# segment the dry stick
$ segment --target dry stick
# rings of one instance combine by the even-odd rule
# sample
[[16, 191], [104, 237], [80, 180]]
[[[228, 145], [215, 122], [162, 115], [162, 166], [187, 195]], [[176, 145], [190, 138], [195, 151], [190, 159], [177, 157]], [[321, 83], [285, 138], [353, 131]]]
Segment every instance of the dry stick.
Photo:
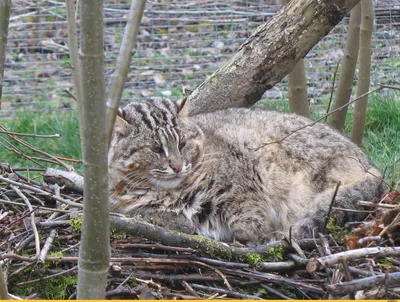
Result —
[[49, 197], [57, 201], [59, 201], [73, 207], [83, 208], [83, 205], [65, 199], [54, 195], [48, 192], [32, 186], [14, 181], [9, 179], [2, 176], [0, 176], [0, 181], [2, 181], [10, 184], [15, 186], [19, 186], [21, 188], [26, 189], [32, 191], [36, 193], [39, 193]]
[[351, 281], [353, 280], [349, 267], [348, 262], [346, 257], [340, 257], [340, 263], [341, 263], [346, 281]]
[[358, 246], [362, 247], [362, 246], [366, 245], [366, 243], [370, 244], [374, 242], [378, 244], [381, 242], [382, 238], [379, 236], [366, 236], [368, 237], [360, 238], [357, 242]]
[[219, 260], [209, 258], [199, 257], [194, 257], [193, 260], [195, 260], [203, 262], [211, 265], [215, 265], [221, 267], [230, 268], [234, 268], [241, 269], [246, 268], [246, 269], [250, 268], [250, 265], [245, 263], [230, 262]]
[[42, 161], [44, 162], [58, 165], [58, 162], [50, 159], [47, 159], [33, 156], [31, 158], [35, 160]]
[[197, 261], [193, 261], [194, 264], [198, 264], [206, 267], [210, 269], [215, 271], [223, 280], [225, 285], [227, 286], [229, 290], [232, 290], [232, 288], [229, 282], [225, 276], [221, 271], [214, 267], [210, 265]]
[[387, 209], [395, 210], [399, 208], [400, 208], [398, 205], [391, 204], [387, 204], [377, 203], [369, 201], [358, 201], [358, 205], [370, 207], [375, 207]]
[[363, 94], [356, 98], [350, 101], [344, 105], [326, 114], [320, 118], [293, 131], [279, 139], [271, 142], [261, 144], [259, 147], [255, 148], [254, 147], [254, 151], [257, 151], [262, 148], [268, 145], [276, 143], [280, 143], [284, 141], [287, 138], [299, 131], [308, 127], [312, 127], [313, 126], [325, 118], [333, 113], [338, 111], [353, 103], [362, 98], [372, 93], [382, 90], [383, 88], [398, 89], [400, 90], [400, 88], [393, 88], [393, 86], [383, 85], [381, 84], [380, 86]]
[[[40, 207], [40, 208], [40, 209], [45, 210], [57, 212], [64, 213], [71, 213], [71, 211], [65, 210], [61, 210], [52, 208], [44, 207]], [[16, 202], [5, 200], [0, 199], [0, 203], [11, 204], [13, 205], [24, 206], [26, 207], [27, 205], [23, 203]], [[39, 208], [39, 207], [38, 207], [34, 209], [37, 210], [35, 209]]]
[[392, 227], [399, 224], [400, 222], [400, 212], [399, 212], [389, 225], [388, 225], [382, 230], [378, 236], [380, 237], [384, 237], [382, 236]]
[[67, 89], [62, 90], [68, 94], [68, 95], [76, 101], [78, 101], [75, 95], [68, 89]]
[[18, 196], [22, 198], [27, 205], [29, 209], [31, 212], [31, 221], [32, 230], [35, 236], [35, 245], [36, 253], [33, 259], [35, 259], [35, 260], [39, 257], [40, 253], [40, 240], [35, 221], [35, 214], [33, 210], [33, 208], [28, 199], [18, 188], [12, 185], [10, 187], [16, 192]]
[[201, 290], [218, 293], [219, 294], [224, 294], [231, 297], [239, 299], [256, 300], [263, 300], [263, 299], [257, 296], [244, 294], [230, 290], [226, 290], [224, 289], [206, 286], [198, 284], [190, 284], [194, 289]]
[[60, 160], [67, 161], [75, 163], [82, 163], [82, 160], [75, 159], [69, 158], [59, 156], [55, 156]]
[[182, 285], [189, 293], [197, 298], [201, 298], [193, 288], [184, 280], [182, 281]]
[[316, 262], [320, 268], [331, 267], [336, 264], [340, 263], [340, 257], [345, 257], [350, 260], [353, 260], [370, 256], [377, 256], [381, 257], [394, 256], [400, 256], [400, 247], [373, 247], [369, 248], [364, 248], [353, 250], [346, 251], [327, 256], [312, 260], [309, 262]]
[[25, 133], [21, 133], [8, 131], [0, 130], [0, 133], [11, 135], [22, 136], [38, 138], [60, 138], [61, 136], [60, 134], [46, 135], [33, 134]]
[[[184, 234], [174, 232], [159, 226], [153, 225], [136, 217], [130, 218], [125, 217], [121, 216], [110, 216], [110, 222], [112, 227], [125, 232], [136, 236], [139, 235], [144, 238], [148, 239], [152, 241], [157, 241], [166, 245], [193, 248], [201, 255], [207, 255], [215, 257], [219, 257], [225, 259], [232, 259], [254, 253], [261, 254], [267, 254], [271, 248], [281, 245], [286, 248], [288, 244], [286, 240], [272, 242], [268, 244], [251, 247], [240, 248], [232, 246], [228, 246], [216, 240], [199, 236], [195, 236]], [[304, 248], [313, 247], [315, 246], [315, 241], [311, 239], [303, 239], [298, 241], [298, 244]]]
[[70, 172], [58, 170], [59, 169], [47, 168], [43, 176], [43, 178], [46, 183], [54, 184], [58, 184], [60, 186], [65, 186], [69, 189], [75, 192], [83, 194], [83, 185], [84, 181], [83, 177], [75, 172]]
[[[140, 285], [133, 288], [125, 287], [118, 287], [112, 290], [106, 291], [105, 296], [107, 298], [117, 295], [125, 294], [128, 295], [135, 296], [140, 294], [140, 290], [137, 289]], [[69, 300], [73, 299], [70, 296]]]
[[278, 262], [261, 262], [256, 265], [257, 269], [264, 272], [286, 272], [294, 269], [295, 267], [296, 269], [296, 263], [293, 261], [288, 260], [290, 261]]
[[25, 300], [15, 295], [8, 293], [8, 297], [9, 297], [14, 300]]
[[324, 225], [322, 232], [322, 234], [325, 234], [327, 225], [331, 214], [332, 208], [334, 204], [339, 188], [341, 184], [341, 181], [339, 181], [336, 186], [330, 205]]
[[275, 295], [279, 297], [280, 299], [289, 300], [293, 300], [293, 299], [283, 294], [277, 290], [265, 284], [261, 284], [260, 286], [264, 289], [270, 293]]
[[57, 235], [57, 231], [56, 229], [52, 229], [47, 239], [46, 240], [44, 245], [42, 249], [39, 257], [37, 261], [37, 263], [41, 265], [44, 264], [45, 260], [46, 257], [53, 243], [53, 241], [56, 235]]
[[168, 251], [181, 252], [185, 252], [190, 253], [194, 252], [194, 250], [190, 248], [176, 247], [172, 246], [168, 246], [156, 243], [154, 244], [130, 243], [126, 244], [117, 244], [117, 248], [128, 249], [147, 249]]
[[370, 214], [374, 213], [374, 211], [362, 210], [351, 209], [338, 207], [333, 207], [333, 210], [347, 212], [363, 213], [367, 213]]
[[40, 282], [43, 281], [51, 279], [56, 278], [63, 275], [68, 274], [77, 270], [77, 266], [75, 266], [67, 270], [54, 274], [37, 279], [27, 281], [23, 282], [16, 283], [17, 286], [22, 286]]
[[8, 141], [1, 137], [0, 136], [0, 140], [1, 140], [9, 144], [11, 147], [7, 146], [2, 142], [0, 142], [0, 143], [3, 147], [9, 151], [16, 153], [16, 154], [25, 158], [29, 160], [42, 167], [42, 168], [46, 168], [47, 167], [43, 165], [31, 157], [25, 154], [14, 146], [11, 145]]
[[326, 113], [325, 122], [327, 121], [328, 113], [330, 112], [332, 103], [334, 90], [335, 86], [336, 78], [338, 70], [340, 63], [340, 61], [339, 61], [336, 66], [335, 70], [334, 71], [332, 82], [331, 90], [330, 94], [330, 98], [328, 104]]
[[319, 294], [323, 295], [325, 292], [321, 287], [317, 287], [309, 284], [304, 283], [287, 278], [281, 276], [268, 273], [262, 273], [237, 271], [229, 269], [222, 269], [220, 270], [230, 275], [231, 275], [253, 279], [279, 284], [284, 284], [292, 286], [298, 288], [302, 290]]
[[400, 286], [400, 272], [396, 272], [394, 273], [390, 273], [386, 275], [382, 274], [377, 276], [368, 277], [361, 279], [329, 285], [327, 287], [328, 292], [334, 295], [343, 295], [356, 292], [356, 291], [369, 289], [377, 286], [381, 284], [387, 280], [387, 286], [392, 287], [396, 286]]
[[[49, 158], [55, 161], [58, 165], [62, 166], [68, 170], [69, 171], [74, 171], [74, 169], [72, 166], [68, 165], [61, 161], [57, 159], [58, 158], [48, 153], [43, 151], [36, 148], [32, 145], [28, 143], [14, 135], [10, 134], [8, 134], [10, 138], [16, 141], [22, 145], [33, 151]], [[6, 128], [0, 125], [0, 130], [7, 131], [8, 131]]]
[[135, 274], [135, 276], [138, 281], [141, 279], [155, 280], [167, 282], [179, 282], [179, 283], [183, 280], [191, 282], [193, 281], [208, 282], [220, 282], [221, 278], [218, 276], [206, 274], [178, 274], [170, 275], [149, 273], [145, 272], [137, 271]]

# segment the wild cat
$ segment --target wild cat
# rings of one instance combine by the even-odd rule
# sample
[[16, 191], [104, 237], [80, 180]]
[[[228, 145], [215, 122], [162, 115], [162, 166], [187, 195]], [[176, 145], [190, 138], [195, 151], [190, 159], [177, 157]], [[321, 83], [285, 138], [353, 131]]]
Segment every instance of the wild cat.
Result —
[[[323, 228], [336, 186], [341, 183], [333, 205], [338, 208], [355, 209], [359, 200], [371, 200], [380, 195], [383, 189], [381, 176], [378, 170], [370, 164], [362, 150], [341, 134], [325, 124], [318, 123], [313, 126], [296, 131], [310, 123], [309, 119], [292, 114], [256, 109], [235, 108], [189, 117], [182, 116], [181, 107], [166, 98], [156, 98], [143, 102], [129, 104], [121, 110], [115, 128], [109, 152], [110, 193], [112, 210], [132, 216], [140, 216], [162, 226], [191, 234], [195, 233], [226, 242], [234, 240], [244, 243], [258, 243], [282, 238], [292, 226], [292, 235], [297, 238], [308, 237]], [[332, 212], [331, 217], [339, 224], [354, 218], [360, 213], [337, 210]], [[280, 139], [295, 131], [283, 140]]]

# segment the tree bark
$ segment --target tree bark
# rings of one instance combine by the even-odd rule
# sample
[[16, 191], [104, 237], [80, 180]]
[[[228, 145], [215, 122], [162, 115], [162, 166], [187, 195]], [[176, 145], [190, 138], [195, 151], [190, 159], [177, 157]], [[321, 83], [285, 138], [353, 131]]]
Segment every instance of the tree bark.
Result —
[[[362, 15], [360, 37], [359, 62], [359, 75], [357, 89], [357, 97], [363, 94], [369, 90], [370, 82], [371, 58], [371, 42], [374, 18], [374, 13], [372, 0], [365, 0], [361, 2], [361, 17]], [[354, 117], [351, 136], [352, 141], [358, 145], [361, 145], [364, 132], [364, 127], [366, 116], [368, 97], [367, 96], [358, 101], [355, 105], [354, 113]]]
[[292, 1], [266, 23], [260, 26], [239, 48], [236, 54], [222, 67], [213, 74], [209, 79], [204, 82], [189, 96], [185, 106], [189, 114], [193, 115], [204, 112], [210, 112], [231, 107], [244, 107], [252, 105], [260, 99], [265, 91], [271, 88], [290, 72], [298, 61], [304, 57], [319, 40], [324, 37], [360, 0], [322, 0], [318, 1], [312, 0], [298, 0]]
[[81, 62], [81, 86], [82, 113], [83, 143], [82, 149], [83, 153], [84, 177], [84, 204], [81, 243], [79, 251], [77, 296], [78, 300], [97, 299], [104, 299], [110, 259], [108, 184], [108, 166], [107, 158], [108, 148], [106, 126], [105, 121], [106, 117], [103, 36], [103, 0], [81, 0], [80, 5], [80, 17], [81, 25], [80, 38], [81, 46], [79, 54]]
[[[347, 35], [346, 48], [339, 72], [339, 76], [340, 76], [336, 92], [333, 110], [335, 110], [348, 102], [351, 95], [358, 56], [360, 31], [361, 13], [361, 4], [359, 3], [352, 9]], [[331, 123], [334, 127], [341, 131], [343, 131], [347, 113], [347, 106], [341, 110], [332, 114]]]
[[[291, 72], [287, 77], [288, 83], [288, 96], [289, 100], [290, 112], [292, 112], [302, 116], [309, 117], [310, 112], [309, 107], [307, 88], [307, 80], [305, 72], [304, 60], [302, 58], [295, 66]], [[284, 6], [291, 1], [289, 0], [280, 0], [281, 6]]]

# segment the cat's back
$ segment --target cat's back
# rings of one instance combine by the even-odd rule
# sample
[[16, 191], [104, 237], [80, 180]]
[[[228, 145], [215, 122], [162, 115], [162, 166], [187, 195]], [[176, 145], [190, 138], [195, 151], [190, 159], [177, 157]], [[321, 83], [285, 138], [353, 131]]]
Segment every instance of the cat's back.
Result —
[[258, 108], [251, 109], [243, 108], [233, 108], [191, 117], [191, 118], [204, 132], [209, 137], [213, 137], [233, 142], [239, 145], [246, 146], [250, 149], [257, 149], [263, 145], [264, 150], [280, 148], [284, 148], [291, 152], [293, 156], [300, 155], [313, 157], [326, 154], [327, 148], [333, 152], [343, 152], [354, 155], [358, 157], [364, 157], [363, 152], [345, 136], [326, 124], [320, 123], [315, 123], [310, 119], [290, 113], [286, 113]]

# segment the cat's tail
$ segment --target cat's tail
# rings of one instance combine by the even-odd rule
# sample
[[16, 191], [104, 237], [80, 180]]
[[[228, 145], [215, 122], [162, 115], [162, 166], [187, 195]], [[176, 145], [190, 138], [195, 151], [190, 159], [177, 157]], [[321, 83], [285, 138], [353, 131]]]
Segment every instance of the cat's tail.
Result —
[[367, 209], [358, 205], [358, 201], [371, 201], [382, 195], [385, 189], [385, 185], [383, 179], [375, 168], [370, 168], [365, 174], [365, 178], [360, 182], [340, 185], [333, 203], [331, 213], [328, 212], [334, 196], [335, 188], [331, 188], [322, 192], [317, 195], [309, 206], [306, 216], [292, 226], [292, 234], [294, 238], [311, 238], [319, 232], [323, 232], [326, 224], [328, 220], [338, 226], [343, 226], [347, 222], [351, 222], [362, 221], [368, 214]]

